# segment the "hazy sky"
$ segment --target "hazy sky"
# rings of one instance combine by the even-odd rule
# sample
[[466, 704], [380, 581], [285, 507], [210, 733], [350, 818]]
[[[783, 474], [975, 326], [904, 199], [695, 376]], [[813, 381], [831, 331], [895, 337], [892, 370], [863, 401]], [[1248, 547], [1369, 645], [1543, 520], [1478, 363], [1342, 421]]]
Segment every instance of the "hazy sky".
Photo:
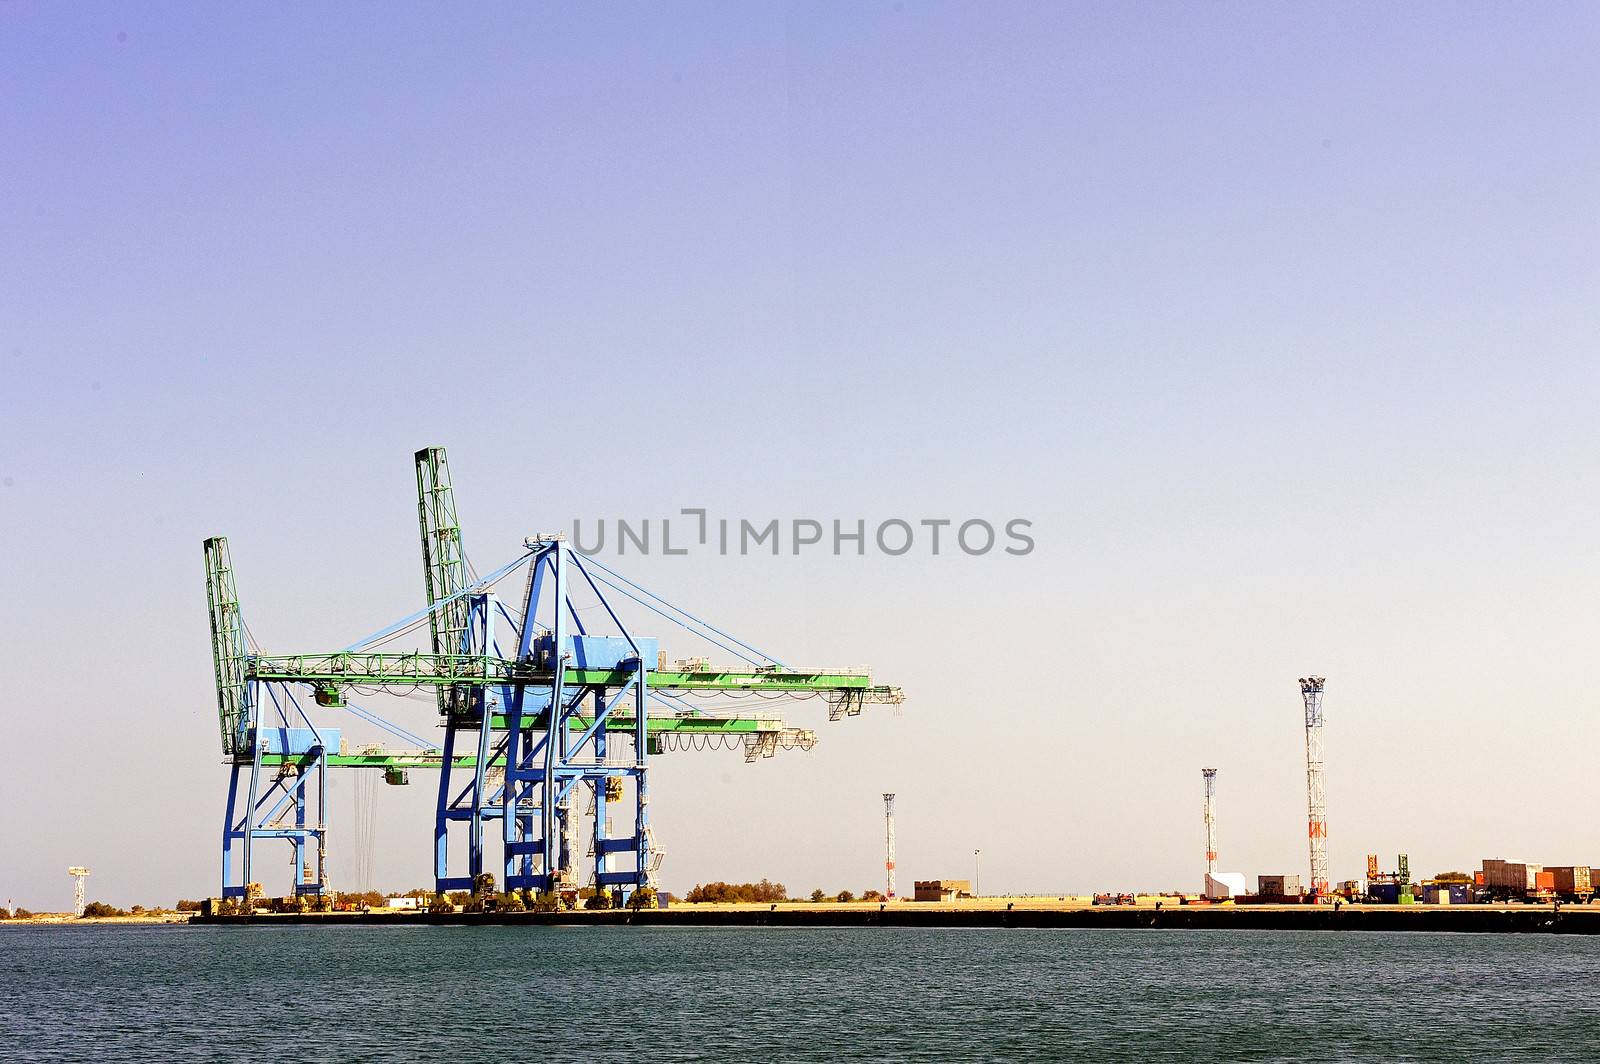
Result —
[[[411, 452], [430, 443], [450, 448], [468, 549], [483, 569], [513, 556], [523, 535], [600, 517], [659, 517], [693, 505], [735, 518], [1030, 518], [1033, 554], [637, 558], [612, 564], [793, 663], [868, 663], [908, 701], [830, 725], [817, 704], [792, 714], [822, 736], [817, 749], [749, 766], [729, 751], [663, 755], [652, 778], [664, 887], [769, 876], [800, 892], [881, 885], [881, 791], [898, 791], [901, 879], [966, 876], [981, 846], [985, 892], [1200, 887], [1200, 767], [1219, 767], [1221, 865], [1249, 873], [1306, 871], [1301, 674], [1326, 673], [1330, 849], [1335, 879], [1407, 850], [1418, 873], [1475, 868], [1483, 856], [1600, 864], [1592, 812], [1600, 718], [1586, 669], [1598, 644], [1600, 238], [1600, 17], [1591, 5], [608, 5], [575, 13], [381, 6], [72, 5], [0, 5], [0, 518], [0, 724], [0, 896], [38, 910], [70, 904], [69, 863], [92, 866], [91, 896], [123, 904], [215, 894], [224, 785], [215, 720], [200, 542], [229, 534], [249, 625], [270, 650], [334, 649], [421, 605]], [[429, 881], [433, 792], [381, 787], [376, 880], [399, 889]], [[335, 886], [352, 885], [354, 783], [338, 781], [331, 855]], [[280, 890], [288, 863], [268, 852], [262, 874]], [[421, 704], [403, 722], [435, 735]]]

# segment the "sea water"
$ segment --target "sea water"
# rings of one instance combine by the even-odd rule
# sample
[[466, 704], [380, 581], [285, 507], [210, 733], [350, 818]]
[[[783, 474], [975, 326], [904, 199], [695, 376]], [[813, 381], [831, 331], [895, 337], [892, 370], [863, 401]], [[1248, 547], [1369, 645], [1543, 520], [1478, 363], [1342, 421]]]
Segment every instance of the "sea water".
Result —
[[0, 928], [0, 1060], [560, 1061], [1425, 1060], [1596, 1060], [1600, 1053], [1600, 938], [1539, 935], [1115, 930], [508, 926], [65, 926]]

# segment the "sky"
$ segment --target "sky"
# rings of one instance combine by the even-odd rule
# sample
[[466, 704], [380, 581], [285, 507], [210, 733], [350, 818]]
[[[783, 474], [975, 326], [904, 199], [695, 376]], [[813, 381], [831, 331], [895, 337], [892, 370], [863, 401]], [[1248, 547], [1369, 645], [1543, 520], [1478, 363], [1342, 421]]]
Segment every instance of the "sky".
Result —
[[[482, 570], [516, 556], [525, 535], [603, 519], [662, 519], [690, 506], [738, 519], [1031, 521], [1032, 552], [607, 557], [608, 564], [790, 663], [864, 663], [907, 700], [831, 724], [815, 702], [788, 712], [821, 742], [751, 766], [729, 752], [668, 753], [654, 762], [652, 812], [666, 889], [768, 876], [794, 891], [882, 888], [882, 792], [897, 792], [900, 880], [968, 877], [979, 849], [983, 893], [1199, 888], [1204, 866], [1200, 768], [1218, 767], [1221, 866], [1253, 875], [1307, 870], [1303, 716], [1297, 677], [1325, 674], [1329, 851], [1335, 880], [1406, 851], [1416, 873], [1476, 869], [1483, 857], [1600, 864], [1592, 807], [1598, 706], [1586, 669], [1598, 642], [1600, 219], [1600, 16], [1591, 5], [620, 4], [565, 10], [502, 6], [449, 15], [424, 6], [0, 4], [0, 603], [0, 897], [37, 910], [70, 906], [69, 864], [91, 866], [90, 898], [150, 905], [215, 893], [226, 777], [216, 733], [201, 540], [229, 536], [247, 622], [267, 650], [333, 650], [422, 605], [411, 453], [448, 447], [468, 551]], [[399, 890], [430, 881], [432, 786], [378, 789], [372, 885]], [[336, 888], [357, 874], [355, 782], [335, 780], [329, 867]], [[436, 736], [426, 704], [396, 719]], [[264, 857], [269, 893], [288, 880]]]

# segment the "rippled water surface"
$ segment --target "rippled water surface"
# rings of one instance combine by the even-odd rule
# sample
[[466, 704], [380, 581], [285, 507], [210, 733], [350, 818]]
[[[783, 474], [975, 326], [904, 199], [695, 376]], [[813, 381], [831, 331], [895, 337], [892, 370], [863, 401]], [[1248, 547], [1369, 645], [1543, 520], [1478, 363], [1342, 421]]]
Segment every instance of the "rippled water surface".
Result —
[[544, 1060], [780, 1061], [1185, 1060], [1591, 1060], [1600, 1055], [1600, 939], [1548, 936], [1208, 931], [501, 927], [63, 927], [0, 929], [0, 1060], [232, 1060], [249, 1055], [293, 1061]]

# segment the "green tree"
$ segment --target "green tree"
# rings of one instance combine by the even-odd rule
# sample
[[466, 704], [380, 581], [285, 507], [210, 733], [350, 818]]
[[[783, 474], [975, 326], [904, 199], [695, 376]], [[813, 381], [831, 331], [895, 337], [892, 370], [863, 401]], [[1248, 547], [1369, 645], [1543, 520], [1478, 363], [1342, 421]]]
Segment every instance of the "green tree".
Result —
[[837, 896], [837, 901], [841, 903], [848, 903], [854, 901], [854, 896], [852, 892], [848, 890], [842, 890]]
[[719, 881], [696, 886], [686, 895], [684, 900], [691, 903], [759, 903], [785, 901], [787, 896], [786, 886], [764, 879], [757, 883], [731, 884]]
[[827, 897], [822, 889], [817, 888], [810, 894], [810, 901], [814, 903], [819, 903], [824, 901]]

